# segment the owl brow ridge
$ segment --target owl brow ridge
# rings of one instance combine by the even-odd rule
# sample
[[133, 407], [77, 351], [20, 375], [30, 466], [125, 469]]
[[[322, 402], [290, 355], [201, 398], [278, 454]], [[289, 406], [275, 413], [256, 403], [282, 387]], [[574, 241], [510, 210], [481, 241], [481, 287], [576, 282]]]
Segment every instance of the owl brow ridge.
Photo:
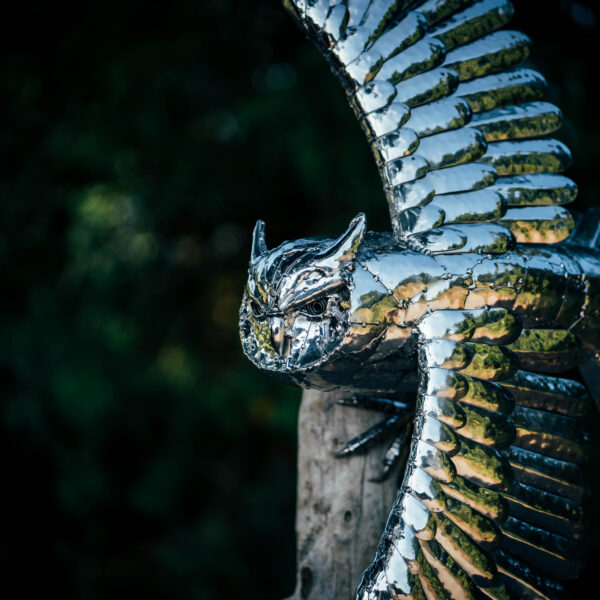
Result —
[[[328, 297], [328, 296], [341, 288], [345, 285], [344, 281], [340, 280], [338, 282], [334, 282], [329, 286], [324, 288], [318, 292], [314, 292], [313, 294], [305, 294], [297, 299], [290, 301], [285, 310], [293, 309], [308, 303]], [[293, 289], [287, 297], [294, 294]]]
[[280, 273], [279, 279], [275, 287], [275, 291], [278, 295], [281, 291], [281, 287], [283, 283], [284, 278], [291, 272], [291, 270], [295, 268], [299, 262], [306, 258], [306, 254], [300, 252], [296, 258], [284, 268], [283, 272]]
[[[307, 255], [305, 252], [304, 254], [300, 253], [297, 258], [292, 261], [281, 273], [278, 281], [275, 287], [275, 291], [278, 296], [281, 292], [281, 288], [285, 278], [292, 270], [296, 268], [298, 264], [305, 260], [306, 260]], [[313, 270], [325, 273], [325, 272], [320, 269], [316, 268]], [[289, 290], [291, 291], [284, 297], [286, 297], [293, 293], [293, 290]], [[312, 254], [314, 254], [316, 249], [308, 251]], [[312, 256], [310, 256], [310, 259], [315, 258]]]

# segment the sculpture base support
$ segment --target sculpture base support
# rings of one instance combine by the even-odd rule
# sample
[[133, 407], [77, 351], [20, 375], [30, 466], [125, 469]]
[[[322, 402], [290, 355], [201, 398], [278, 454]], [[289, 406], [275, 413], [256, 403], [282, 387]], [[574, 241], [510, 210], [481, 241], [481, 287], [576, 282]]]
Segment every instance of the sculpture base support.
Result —
[[382, 414], [335, 404], [340, 393], [324, 393], [310, 390], [303, 393], [299, 416], [297, 512], [296, 522], [297, 542], [297, 580], [295, 594], [287, 600], [350, 600], [365, 568], [370, 564], [398, 489], [398, 474], [395, 470], [384, 483], [375, 483], [369, 480], [380, 473], [382, 467], [381, 460], [389, 444], [381, 443], [364, 455], [335, 460], [334, 455], [346, 442], [383, 418]]

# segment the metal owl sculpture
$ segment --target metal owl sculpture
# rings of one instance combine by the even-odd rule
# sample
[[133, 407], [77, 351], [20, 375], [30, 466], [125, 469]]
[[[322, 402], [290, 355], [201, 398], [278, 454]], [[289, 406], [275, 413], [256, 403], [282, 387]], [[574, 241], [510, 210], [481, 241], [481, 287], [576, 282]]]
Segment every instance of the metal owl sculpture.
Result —
[[[240, 330], [244, 352], [257, 367], [275, 377], [304, 387], [348, 391], [347, 404], [383, 411], [386, 419], [345, 446], [340, 455], [350, 454], [386, 437], [393, 440], [384, 460], [383, 478], [402, 455], [403, 442], [409, 447], [400, 489], [375, 555], [356, 591], [356, 599], [498, 600], [562, 598], [565, 592], [559, 581], [575, 578], [582, 565], [583, 518], [581, 504], [589, 488], [580, 466], [588, 454], [588, 439], [580, 420], [593, 406], [587, 387], [564, 373], [581, 364], [590, 379], [598, 372], [600, 290], [599, 219], [586, 217], [578, 227], [564, 205], [576, 198], [576, 184], [559, 173], [569, 166], [570, 153], [562, 143], [548, 136], [560, 126], [561, 112], [542, 99], [546, 82], [538, 72], [518, 66], [528, 55], [529, 39], [519, 32], [501, 30], [514, 11], [507, 0], [285, 0], [286, 8], [321, 50], [344, 87], [375, 156], [390, 209], [392, 232], [368, 233], [364, 215], [357, 216], [338, 239], [308, 238], [267, 249], [262, 221], [254, 229], [249, 276], [240, 313]], [[415, 403], [398, 400], [399, 393], [416, 388]]]

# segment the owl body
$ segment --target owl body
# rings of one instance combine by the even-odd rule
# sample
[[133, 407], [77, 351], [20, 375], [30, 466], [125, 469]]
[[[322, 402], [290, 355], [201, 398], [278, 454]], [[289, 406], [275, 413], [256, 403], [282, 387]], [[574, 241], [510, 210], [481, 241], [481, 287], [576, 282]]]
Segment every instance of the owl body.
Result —
[[[344, 389], [352, 392], [392, 395], [416, 388], [417, 378], [419, 325], [425, 316], [435, 311], [507, 309], [514, 320], [513, 326], [503, 322], [501, 335], [522, 329], [558, 328], [578, 333], [582, 342], [595, 352], [598, 338], [598, 292], [600, 285], [600, 264], [596, 252], [579, 246], [520, 246], [502, 254], [425, 254], [402, 246], [390, 233], [366, 233], [364, 218], [355, 219], [348, 230], [337, 240], [312, 238], [288, 242], [270, 251], [255, 251], [240, 314], [243, 347], [249, 358], [260, 368], [280, 379], [305, 387], [325, 390]], [[502, 343], [502, 339], [490, 332], [488, 342]]]
[[[586, 216], [578, 225], [566, 207], [578, 195], [575, 183], [561, 174], [570, 164], [569, 148], [551, 136], [561, 124], [561, 110], [544, 100], [544, 76], [523, 64], [529, 53], [529, 38], [519, 32], [503, 29], [515, 10], [509, 0], [347, 0], [285, 0], [284, 4], [325, 57], [344, 88], [375, 157], [391, 217], [391, 234], [367, 233], [364, 216], [359, 215], [338, 239], [302, 239], [267, 250], [262, 221], [255, 227], [248, 282], [239, 318], [243, 349], [254, 364], [272, 376], [305, 387], [345, 391], [339, 403], [385, 413], [385, 419], [349, 441], [335, 456], [350, 456], [390, 437], [378, 482], [402, 464], [402, 482], [372, 564], [363, 574], [356, 600], [475, 600], [564, 599], [564, 589], [558, 581], [576, 578], [584, 562], [584, 499], [589, 491], [582, 465], [590, 453], [586, 423], [594, 395], [600, 407], [600, 211]], [[392, 397], [410, 388], [417, 390], [415, 403]]]

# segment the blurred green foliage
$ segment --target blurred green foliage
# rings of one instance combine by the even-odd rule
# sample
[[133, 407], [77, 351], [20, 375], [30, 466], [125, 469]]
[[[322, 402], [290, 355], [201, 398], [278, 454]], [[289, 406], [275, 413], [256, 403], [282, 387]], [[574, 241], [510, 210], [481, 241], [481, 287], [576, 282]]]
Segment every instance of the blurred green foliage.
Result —
[[[250, 230], [256, 217], [266, 218], [269, 245], [302, 235], [340, 232], [355, 213], [366, 210], [371, 228], [387, 228], [385, 205], [374, 165], [342, 92], [317, 53], [296, 29], [277, 2], [179, 1], [156, 5], [133, 0], [92, 3], [25, 2], [11, 7], [15, 14], [5, 20], [0, 82], [4, 117], [0, 137], [0, 247], [4, 274], [1, 346], [3, 449], [6, 471], [2, 559], [23, 597], [51, 598], [280, 598], [292, 591], [294, 573], [295, 428], [300, 391], [277, 384], [255, 370], [241, 355], [237, 332], [237, 309], [245, 279]], [[561, 136], [574, 151], [575, 164], [570, 173], [582, 189], [579, 207], [599, 203], [599, 184], [594, 172], [600, 145], [592, 60], [598, 48], [593, 2], [517, 2], [515, 25], [536, 41], [533, 61], [551, 81], [550, 99], [562, 106], [566, 119]]]

